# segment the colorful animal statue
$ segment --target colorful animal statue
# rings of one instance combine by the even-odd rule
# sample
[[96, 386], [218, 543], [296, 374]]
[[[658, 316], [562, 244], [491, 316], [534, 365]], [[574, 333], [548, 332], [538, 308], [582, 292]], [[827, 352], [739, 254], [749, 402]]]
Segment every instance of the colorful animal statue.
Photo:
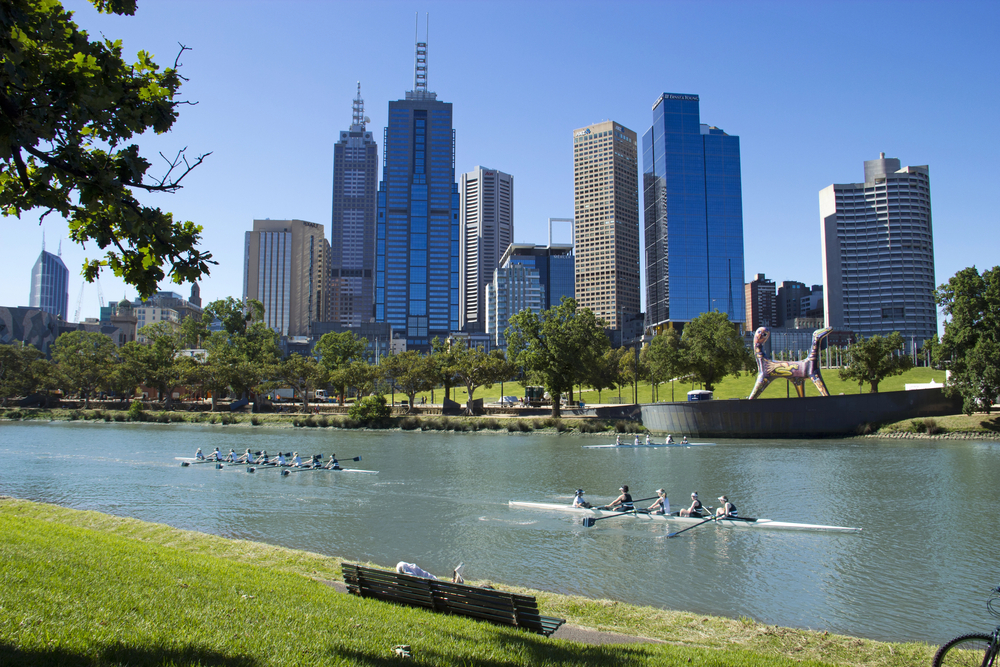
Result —
[[810, 353], [803, 361], [774, 361], [766, 358], [762, 347], [771, 334], [766, 327], [760, 327], [755, 332], [753, 341], [754, 353], [759, 371], [755, 385], [748, 399], [758, 398], [774, 379], [783, 378], [792, 383], [799, 397], [805, 397], [804, 380], [810, 378], [823, 396], [830, 396], [820, 372], [819, 355], [820, 343], [833, 329], [828, 327], [814, 331]]

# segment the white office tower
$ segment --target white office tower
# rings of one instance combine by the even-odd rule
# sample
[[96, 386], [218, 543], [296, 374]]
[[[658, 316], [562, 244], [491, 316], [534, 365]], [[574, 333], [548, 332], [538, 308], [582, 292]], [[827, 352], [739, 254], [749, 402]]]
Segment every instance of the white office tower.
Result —
[[513, 205], [512, 200], [513, 180], [512, 175], [478, 166], [472, 171], [461, 175], [459, 190], [460, 194], [460, 223], [461, 237], [459, 251], [459, 326], [461, 330], [472, 333], [485, 331], [485, 292], [504, 253], [513, 240]]
[[510, 318], [526, 308], [537, 315], [543, 308], [545, 292], [541, 282], [539, 270], [535, 267], [525, 263], [506, 263], [503, 267], [494, 270], [493, 281], [486, 286], [485, 310], [486, 314], [485, 330], [489, 335], [492, 343], [497, 347], [506, 348], [504, 333], [509, 324]]
[[826, 324], [837, 329], [847, 329], [866, 337], [898, 331], [908, 343], [919, 346], [938, 331], [934, 297], [935, 283], [932, 223], [928, 166], [900, 167], [900, 159], [886, 158], [883, 152], [878, 159], [864, 162], [865, 183], [832, 184], [819, 192], [824, 281], [823, 295]]

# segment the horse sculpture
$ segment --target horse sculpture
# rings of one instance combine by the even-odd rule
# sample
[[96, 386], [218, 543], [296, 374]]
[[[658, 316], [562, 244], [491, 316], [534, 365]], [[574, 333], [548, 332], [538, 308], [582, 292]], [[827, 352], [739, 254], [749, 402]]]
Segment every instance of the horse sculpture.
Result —
[[811, 350], [806, 359], [799, 361], [774, 361], [766, 358], [762, 347], [771, 334], [766, 327], [760, 327], [755, 331], [753, 343], [758, 372], [756, 383], [748, 399], [758, 398], [774, 379], [784, 378], [793, 384], [799, 397], [805, 397], [805, 377], [811, 379], [823, 397], [830, 395], [820, 373], [819, 354], [820, 343], [833, 329], [829, 327], [817, 330], [813, 332]]

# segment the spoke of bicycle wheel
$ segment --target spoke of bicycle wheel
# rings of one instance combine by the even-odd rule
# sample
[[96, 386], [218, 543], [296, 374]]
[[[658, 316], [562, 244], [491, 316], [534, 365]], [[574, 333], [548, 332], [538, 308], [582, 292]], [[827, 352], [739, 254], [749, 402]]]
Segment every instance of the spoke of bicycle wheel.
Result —
[[938, 667], [992, 667], [994, 660], [986, 660], [987, 653], [990, 648], [989, 637], [969, 637], [955, 642], [942, 657]]

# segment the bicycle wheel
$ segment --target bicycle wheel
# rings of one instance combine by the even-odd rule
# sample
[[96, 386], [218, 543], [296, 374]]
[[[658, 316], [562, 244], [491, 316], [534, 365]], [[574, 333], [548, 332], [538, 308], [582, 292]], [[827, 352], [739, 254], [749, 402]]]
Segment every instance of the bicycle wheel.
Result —
[[932, 667], [993, 667], [996, 656], [993, 652], [992, 639], [988, 634], [970, 634], [958, 637], [941, 646], [935, 655], [932, 663]]

